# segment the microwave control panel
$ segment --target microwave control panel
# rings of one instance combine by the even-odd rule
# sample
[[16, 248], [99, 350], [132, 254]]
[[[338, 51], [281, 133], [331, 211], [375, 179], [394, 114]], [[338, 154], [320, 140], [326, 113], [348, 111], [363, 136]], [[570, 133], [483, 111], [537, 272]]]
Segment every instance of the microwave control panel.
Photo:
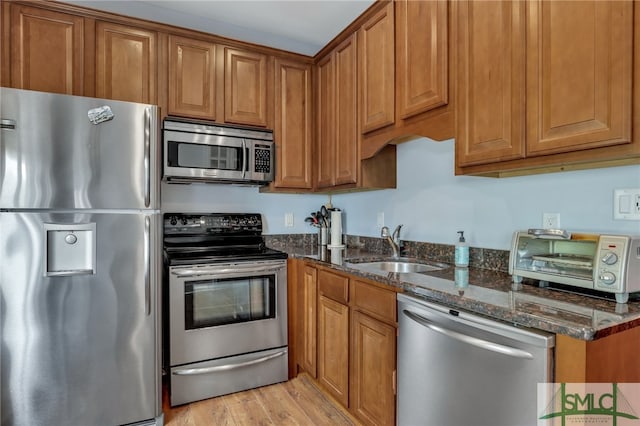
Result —
[[256, 144], [254, 151], [255, 153], [255, 161], [254, 172], [259, 173], [271, 173], [271, 154], [272, 150], [266, 145]]

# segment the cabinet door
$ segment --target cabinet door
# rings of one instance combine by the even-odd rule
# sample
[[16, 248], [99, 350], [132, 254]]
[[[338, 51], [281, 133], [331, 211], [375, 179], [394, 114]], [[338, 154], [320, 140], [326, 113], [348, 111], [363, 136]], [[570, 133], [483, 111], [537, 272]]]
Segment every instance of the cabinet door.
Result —
[[316, 184], [318, 188], [323, 188], [330, 187], [335, 185], [335, 145], [336, 141], [335, 118], [335, 62], [333, 52], [319, 61], [317, 65], [317, 94], [318, 98], [317, 109], [317, 180]]
[[357, 129], [357, 54], [355, 37], [351, 36], [335, 49], [335, 98], [335, 126], [336, 130], [335, 151], [335, 181], [336, 185], [356, 183], [357, 179], [359, 155], [359, 135]]
[[96, 22], [96, 97], [135, 102], [157, 104], [157, 72], [158, 68], [157, 51], [157, 33], [106, 22]]
[[524, 22], [525, 3], [517, 1], [461, 1], [451, 2], [455, 21], [458, 57], [456, 82], [457, 86], [456, 165], [461, 166], [479, 164], [522, 158], [525, 152], [524, 143], [524, 79], [525, 71], [524, 54], [525, 42], [523, 26]]
[[312, 185], [312, 122], [311, 69], [310, 65], [282, 59], [276, 59], [275, 64], [276, 73], [275, 86], [275, 116], [276, 172], [275, 187], [282, 188], [305, 188], [310, 189]]
[[84, 51], [84, 21], [83, 17], [18, 5], [11, 5], [11, 75], [10, 82], [12, 87], [23, 89], [78, 95], [83, 95]]
[[448, 25], [447, 0], [421, 1], [397, 0], [395, 13], [397, 41], [396, 67], [397, 79], [396, 89], [399, 117], [404, 119], [446, 104], [448, 100]]
[[633, 38], [633, 1], [532, 1], [527, 4], [527, 155], [539, 155], [577, 150], [631, 142], [631, 113]]
[[300, 364], [304, 370], [313, 377], [317, 377], [317, 285], [317, 272], [316, 268], [305, 265], [303, 269], [302, 290], [302, 335], [300, 339], [302, 343]]
[[378, 425], [393, 425], [395, 418], [395, 383], [396, 349], [396, 328], [356, 311], [352, 313], [351, 330], [351, 367], [350, 408], [365, 424]]
[[317, 378], [323, 387], [344, 406], [348, 407], [349, 353], [349, 307], [320, 295], [318, 302], [318, 341]]
[[366, 133], [394, 123], [395, 111], [395, 59], [393, 2], [390, 2], [385, 8], [375, 15], [361, 27], [358, 33], [360, 99], [362, 132]]
[[225, 122], [240, 124], [260, 126], [267, 126], [267, 56], [265, 55], [226, 47], [225, 52]]
[[216, 120], [215, 101], [215, 71], [216, 67], [215, 44], [176, 36], [169, 36], [169, 114], [174, 115]]

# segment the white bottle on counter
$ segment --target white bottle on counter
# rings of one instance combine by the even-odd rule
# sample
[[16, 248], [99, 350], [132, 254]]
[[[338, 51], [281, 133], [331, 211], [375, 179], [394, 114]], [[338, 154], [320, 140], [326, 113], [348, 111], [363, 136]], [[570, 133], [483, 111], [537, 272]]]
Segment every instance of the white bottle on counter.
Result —
[[469, 248], [464, 237], [464, 231], [457, 231], [460, 235], [459, 239], [455, 247], [455, 267], [468, 267], [469, 263]]

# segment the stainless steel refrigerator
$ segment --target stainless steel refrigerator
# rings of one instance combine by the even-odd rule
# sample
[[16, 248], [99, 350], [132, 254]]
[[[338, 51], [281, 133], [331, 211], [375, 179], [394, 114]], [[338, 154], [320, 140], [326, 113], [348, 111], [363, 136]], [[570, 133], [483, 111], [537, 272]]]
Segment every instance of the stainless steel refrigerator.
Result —
[[156, 106], [4, 88], [0, 88], [0, 318], [1, 425], [81, 425], [162, 424], [161, 393], [159, 287], [160, 276], [158, 111]]

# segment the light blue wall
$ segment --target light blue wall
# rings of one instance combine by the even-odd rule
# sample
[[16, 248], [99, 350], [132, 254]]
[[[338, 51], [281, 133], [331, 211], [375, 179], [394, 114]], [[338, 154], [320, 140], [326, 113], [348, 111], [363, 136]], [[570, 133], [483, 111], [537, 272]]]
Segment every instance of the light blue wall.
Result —
[[[384, 212], [385, 224], [392, 228], [403, 223], [402, 239], [448, 244], [454, 244], [457, 230], [464, 230], [470, 246], [508, 250], [513, 230], [541, 227], [543, 212], [560, 213], [561, 227], [573, 231], [581, 231], [640, 234], [640, 221], [613, 221], [613, 190], [617, 188], [640, 188], [640, 166], [629, 166], [498, 179], [454, 175], [453, 141], [434, 142], [424, 138], [398, 145], [398, 174], [397, 189], [337, 195], [332, 197], [333, 205], [344, 210], [344, 232], [352, 235], [379, 236], [377, 213]], [[304, 218], [328, 201], [327, 195], [302, 195], [262, 194], [255, 188], [220, 185], [163, 185], [163, 211], [247, 211], [263, 213], [265, 220], [265, 234], [314, 232], [313, 228], [304, 223]], [[284, 228], [284, 216], [286, 212], [294, 212], [294, 228]]]

